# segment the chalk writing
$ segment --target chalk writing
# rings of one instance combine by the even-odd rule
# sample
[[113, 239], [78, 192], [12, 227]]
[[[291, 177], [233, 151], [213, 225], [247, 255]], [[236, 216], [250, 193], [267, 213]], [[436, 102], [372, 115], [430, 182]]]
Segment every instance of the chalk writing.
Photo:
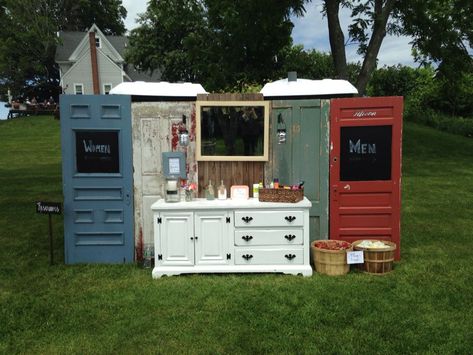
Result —
[[378, 114], [377, 113], [376, 111], [358, 111], [354, 113], [354, 117], [362, 118], [365, 117], [374, 117]]
[[49, 202], [37, 201], [36, 204], [36, 212], [42, 214], [61, 214], [61, 204], [56, 202]]
[[90, 153], [94, 153], [111, 154], [111, 149], [110, 145], [100, 144], [96, 144], [91, 140], [85, 141], [87, 140], [83, 140], [84, 150], [85, 152]]
[[349, 152], [351, 153], [364, 154], [376, 154], [376, 145], [375, 143], [371, 144], [367, 143], [361, 143], [361, 139], [358, 139], [355, 144], [350, 138], [349, 143]]

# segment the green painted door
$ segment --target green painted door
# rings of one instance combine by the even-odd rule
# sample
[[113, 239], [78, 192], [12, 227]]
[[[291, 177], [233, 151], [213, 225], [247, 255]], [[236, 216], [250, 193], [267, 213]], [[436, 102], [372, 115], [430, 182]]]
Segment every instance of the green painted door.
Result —
[[[304, 194], [311, 201], [312, 205], [310, 212], [310, 240], [328, 239], [328, 208], [329, 164], [329, 100], [311, 99], [313, 100], [278, 100], [272, 101], [271, 125], [271, 158], [266, 173], [267, 179], [276, 178], [283, 184], [294, 184], [304, 180]], [[285, 128], [287, 133], [287, 140], [285, 144], [278, 144], [277, 133], [277, 128]]]

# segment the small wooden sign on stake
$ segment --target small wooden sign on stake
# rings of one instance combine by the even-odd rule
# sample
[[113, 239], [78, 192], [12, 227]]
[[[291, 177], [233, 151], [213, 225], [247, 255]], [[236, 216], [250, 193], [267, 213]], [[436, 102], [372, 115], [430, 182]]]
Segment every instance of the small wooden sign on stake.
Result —
[[53, 265], [53, 243], [52, 226], [52, 222], [51, 215], [56, 214], [60, 215], [62, 211], [61, 203], [55, 202], [51, 202], [37, 201], [35, 202], [36, 208], [36, 212], [40, 214], [48, 214], [49, 226], [49, 233], [50, 255], [50, 265]]

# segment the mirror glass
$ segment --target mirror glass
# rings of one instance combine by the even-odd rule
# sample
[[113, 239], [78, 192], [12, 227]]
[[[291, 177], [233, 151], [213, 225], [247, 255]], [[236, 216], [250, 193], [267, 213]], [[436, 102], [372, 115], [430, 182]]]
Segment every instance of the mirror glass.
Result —
[[197, 103], [196, 112], [197, 110], [197, 160], [227, 160], [264, 161], [268, 159], [269, 106], [269, 102], [261, 101], [234, 101], [230, 102], [226, 101], [220, 102], [202, 101]]

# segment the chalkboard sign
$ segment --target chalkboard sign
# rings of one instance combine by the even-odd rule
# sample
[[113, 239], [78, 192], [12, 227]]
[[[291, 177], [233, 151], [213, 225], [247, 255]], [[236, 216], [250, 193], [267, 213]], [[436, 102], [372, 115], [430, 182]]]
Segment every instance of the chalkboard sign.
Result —
[[392, 136], [392, 125], [384, 126], [371, 126], [341, 127], [340, 137], [341, 141], [340, 152], [340, 181], [360, 181], [391, 180], [391, 158]]
[[76, 131], [76, 167], [78, 173], [119, 173], [119, 154], [118, 131]]
[[35, 202], [36, 208], [36, 212], [40, 214], [61, 214], [61, 203], [55, 202], [51, 202], [37, 201]]

